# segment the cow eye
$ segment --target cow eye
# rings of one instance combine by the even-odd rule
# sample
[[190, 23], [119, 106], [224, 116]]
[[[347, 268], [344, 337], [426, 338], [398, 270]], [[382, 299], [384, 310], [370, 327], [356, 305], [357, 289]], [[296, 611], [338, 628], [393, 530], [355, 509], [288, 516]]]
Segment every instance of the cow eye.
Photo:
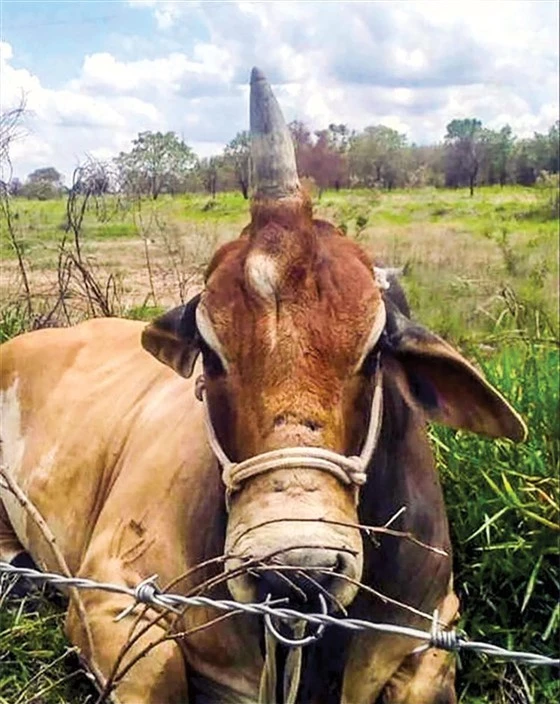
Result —
[[210, 376], [217, 376], [225, 374], [225, 369], [219, 356], [206, 342], [199, 334], [198, 343], [202, 354], [204, 370]]
[[370, 377], [374, 376], [378, 369], [380, 364], [380, 348], [376, 345], [365, 357], [361, 367], [360, 372], [365, 376]]

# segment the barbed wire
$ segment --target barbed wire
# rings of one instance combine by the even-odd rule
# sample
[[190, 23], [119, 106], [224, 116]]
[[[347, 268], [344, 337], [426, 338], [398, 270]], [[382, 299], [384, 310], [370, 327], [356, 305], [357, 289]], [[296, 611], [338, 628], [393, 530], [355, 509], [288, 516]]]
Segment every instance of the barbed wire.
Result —
[[157, 574], [147, 578], [133, 588], [122, 585], [96, 581], [88, 578], [68, 577], [55, 573], [43, 572], [34, 569], [15, 566], [0, 560], [0, 576], [5, 574], [63, 587], [73, 587], [79, 589], [95, 589], [129, 596], [134, 601], [114, 619], [120, 620], [132, 612], [139, 603], [177, 612], [182, 608], [204, 606], [227, 612], [243, 612], [253, 615], [269, 616], [284, 621], [303, 621], [320, 626], [334, 626], [353, 631], [370, 630], [408, 636], [426, 643], [414, 652], [432, 647], [453, 652], [470, 651], [520, 662], [527, 665], [560, 667], [560, 658], [553, 658], [536, 653], [510, 650], [496, 645], [479, 641], [472, 641], [455, 630], [443, 630], [438, 627], [437, 611], [435, 612], [431, 632], [400, 625], [371, 622], [360, 619], [333, 616], [329, 614], [306, 613], [281, 605], [287, 599], [255, 603], [243, 603], [226, 599], [215, 599], [203, 596], [186, 596], [161, 591], [156, 584]]

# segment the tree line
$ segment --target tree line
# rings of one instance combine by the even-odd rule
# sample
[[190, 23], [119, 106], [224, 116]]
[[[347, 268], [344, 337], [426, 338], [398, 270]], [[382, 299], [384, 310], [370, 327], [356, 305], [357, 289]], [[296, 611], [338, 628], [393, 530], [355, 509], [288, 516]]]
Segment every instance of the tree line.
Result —
[[[543, 172], [556, 175], [559, 170], [559, 120], [544, 134], [536, 133], [530, 138], [517, 138], [508, 124], [497, 131], [487, 128], [477, 118], [453, 119], [447, 126], [443, 142], [433, 145], [409, 144], [406, 136], [384, 125], [374, 125], [357, 132], [344, 124], [330, 124], [327, 128], [313, 132], [300, 120], [290, 124], [300, 176], [311, 180], [320, 191], [329, 188], [366, 188], [389, 189], [407, 187], [468, 187], [472, 196], [476, 185], [513, 184], [533, 186]], [[199, 158], [187, 144], [173, 132], [147, 132], [139, 133], [129, 152], [121, 152], [110, 164], [91, 169], [91, 182], [86, 185], [92, 193], [116, 191], [156, 198], [163, 193], [206, 192], [213, 196], [219, 191], [240, 190], [244, 197], [248, 198], [250, 177], [249, 132], [239, 132], [225, 147], [221, 155]], [[65, 190], [61, 174], [51, 166], [32, 172], [24, 183], [14, 178], [8, 185], [10, 194], [40, 199], [54, 198]]]

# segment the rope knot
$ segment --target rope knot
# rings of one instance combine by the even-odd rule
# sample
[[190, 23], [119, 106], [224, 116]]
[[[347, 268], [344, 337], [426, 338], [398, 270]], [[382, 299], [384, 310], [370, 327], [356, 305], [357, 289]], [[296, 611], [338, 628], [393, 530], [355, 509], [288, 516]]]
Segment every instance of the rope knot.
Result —
[[362, 459], [358, 456], [348, 457], [349, 462], [346, 467], [346, 471], [349, 479], [353, 483], [360, 486], [366, 483], [367, 479], [366, 469], [366, 465]]

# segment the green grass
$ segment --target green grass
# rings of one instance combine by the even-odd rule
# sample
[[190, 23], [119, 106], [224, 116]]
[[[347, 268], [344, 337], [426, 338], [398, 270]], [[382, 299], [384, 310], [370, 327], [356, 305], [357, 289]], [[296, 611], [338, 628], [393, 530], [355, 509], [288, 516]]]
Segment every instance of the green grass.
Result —
[[124, 238], [138, 237], [137, 227], [133, 224], [135, 223], [123, 222], [108, 223], [104, 223], [96, 227], [91, 227], [85, 231], [85, 237], [86, 241], [90, 237], [101, 240], [112, 240]]
[[[558, 641], [558, 529], [559, 480], [558, 223], [549, 206], [548, 195], [534, 188], [478, 188], [472, 200], [466, 191], [428, 189], [382, 193], [364, 190], [324, 193], [316, 204], [316, 214], [342, 226], [377, 258], [392, 266], [407, 265], [403, 282], [415, 317], [456, 345], [483, 370], [528, 422], [529, 436], [525, 444], [488, 440], [437, 426], [430, 430], [446, 496], [455, 555], [455, 584], [462, 603], [462, 625], [469, 636], [512, 648], [554, 654]], [[199, 195], [165, 196], [141, 206], [152, 240], [153, 272], [163, 272], [162, 286], [178, 302], [173, 269], [182, 255], [197, 270], [218, 244], [236, 235], [248, 218], [248, 204], [240, 194], [218, 194], [215, 200]], [[41, 602], [36, 613], [25, 614], [15, 602], [0, 608], [0, 703], [14, 703], [14, 693], [45, 665], [62, 656], [67, 645], [61, 632], [62, 614]], [[551, 668], [505, 665], [494, 658], [463, 654], [458, 678], [461, 704], [552, 704], [560, 699], [559, 685]], [[112, 202], [104, 211], [88, 210], [83, 231], [87, 250], [100, 258], [115, 258], [125, 281], [128, 276], [140, 290], [121, 306], [126, 316], [146, 321], [164, 310], [159, 299], [156, 306], [138, 281], [145, 275], [143, 259], [120, 258], [137, 239], [132, 210], [118, 210]], [[31, 202], [15, 199], [18, 233], [34, 275], [48, 273], [65, 220], [65, 202]], [[25, 310], [21, 302], [8, 296], [0, 307], [0, 341], [26, 329]], [[76, 662], [65, 658], [30, 685], [28, 704], [39, 690], [77, 670]], [[70, 679], [40, 697], [42, 704], [85, 702], [86, 693], [73, 694], [77, 680]], [[13, 255], [4, 233], [0, 237], [0, 253], [13, 267]], [[158, 254], [159, 241], [165, 235], [169, 249]], [[157, 215], [159, 229], [149, 230], [152, 215]], [[12, 626], [16, 628], [12, 650], [9, 639]]]
[[39, 594], [31, 599], [27, 597], [18, 601], [0, 598], [0, 704], [61, 704], [93, 702], [95, 691], [84, 670], [79, 663], [75, 650], [69, 646], [62, 629], [64, 618], [61, 608], [55, 606]]
[[[443, 481], [455, 553], [455, 585], [462, 602], [463, 625], [470, 638], [489, 641], [505, 647], [557, 656], [559, 612], [557, 602], [559, 594], [558, 551], [560, 424], [558, 415], [560, 382], [558, 349], [540, 345], [515, 343], [485, 361], [479, 359], [487, 376], [515, 406], [527, 422], [529, 433], [526, 443], [515, 445], [506, 441], [492, 441], [439, 427], [431, 430]], [[463, 657], [464, 669], [460, 675], [463, 702], [505, 702], [519, 700], [505, 698], [508, 678], [516, 680], [514, 669], [494, 659], [469, 654]], [[558, 701], [560, 690], [556, 672], [549, 667], [531, 668], [520, 665], [535, 703], [546, 704]], [[517, 677], [517, 685], [509, 684], [509, 694], [520, 684]]]
[[132, 320], [144, 321], [148, 322], [161, 315], [165, 312], [165, 308], [158, 306], [153, 306], [144, 304], [139, 306], [134, 306], [128, 309], [124, 313], [124, 317], [128, 318]]

